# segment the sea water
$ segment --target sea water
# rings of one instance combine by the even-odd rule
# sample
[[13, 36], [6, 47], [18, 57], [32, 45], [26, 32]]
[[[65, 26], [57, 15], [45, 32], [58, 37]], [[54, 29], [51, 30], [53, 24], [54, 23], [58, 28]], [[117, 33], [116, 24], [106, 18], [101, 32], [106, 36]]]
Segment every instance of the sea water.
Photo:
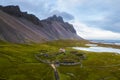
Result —
[[95, 42], [99, 43], [108, 44], [120, 45], [120, 40], [90, 40], [91, 42]]

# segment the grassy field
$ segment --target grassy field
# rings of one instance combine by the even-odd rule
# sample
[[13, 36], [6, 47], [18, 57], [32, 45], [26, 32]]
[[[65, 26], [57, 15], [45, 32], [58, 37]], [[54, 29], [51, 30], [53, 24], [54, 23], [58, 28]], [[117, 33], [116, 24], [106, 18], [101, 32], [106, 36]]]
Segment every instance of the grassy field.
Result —
[[[62, 47], [66, 49], [66, 53], [68, 53], [71, 51], [76, 51], [71, 48], [71, 47], [76, 46], [85, 46], [86, 43], [90, 43], [86, 41], [72, 41], [68, 40], [64, 41], [62, 40], [58, 40], [60, 41], [55, 41], [38, 44], [33, 43], [31, 44], [17, 44], [4, 42], [0, 41], [0, 80], [55, 80], [54, 75], [53, 69], [47, 64], [42, 63], [36, 60], [38, 59], [35, 58], [35, 54], [37, 54], [41, 53], [41, 50], [46, 50], [50, 53], [48, 54], [53, 54], [57, 52], [58, 52], [59, 48], [61, 48]], [[80, 67], [80, 65], [74, 66], [61, 66], [57, 67], [60, 77], [61, 80], [120, 80], [120, 65], [117, 64], [120, 64], [120, 56], [119, 54], [111, 53], [99, 53], [83, 51], [79, 51], [79, 53], [83, 53], [85, 54], [87, 58], [86, 59], [82, 61], [83, 67]], [[117, 48], [119, 48], [118, 46]]]
[[82, 65], [83, 63], [83, 67], [81, 69], [80, 65], [74, 66], [62, 66], [58, 68], [59, 72], [67, 78], [62, 80], [120, 80], [120, 76], [119, 78], [120, 72], [120, 55], [116, 55], [112, 53], [96, 53], [86, 52], [87, 58], [86, 60], [83, 60]]

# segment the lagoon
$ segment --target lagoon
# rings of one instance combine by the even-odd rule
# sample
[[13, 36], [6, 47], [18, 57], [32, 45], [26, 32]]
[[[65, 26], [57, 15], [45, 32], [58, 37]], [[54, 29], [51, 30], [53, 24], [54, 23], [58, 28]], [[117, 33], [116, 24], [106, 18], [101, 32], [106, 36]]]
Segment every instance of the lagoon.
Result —
[[101, 47], [97, 46], [93, 45], [95, 46], [85, 47], [73, 47], [73, 49], [80, 50], [82, 50], [94, 52], [108, 52], [119, 53], [120, 55], [120, 49], [113, 48], [109, 47]]

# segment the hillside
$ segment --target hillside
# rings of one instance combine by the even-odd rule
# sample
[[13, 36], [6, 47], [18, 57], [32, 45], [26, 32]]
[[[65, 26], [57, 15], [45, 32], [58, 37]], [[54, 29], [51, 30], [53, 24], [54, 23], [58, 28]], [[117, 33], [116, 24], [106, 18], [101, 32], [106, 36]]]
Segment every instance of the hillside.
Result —
[[48, 18], [44, 20], [39, 20], [36, 16], [32, 14], [28, 14], [27, 12], [22, 12], [18, 6], [4, 6], [6, 7], [0, 6], [0, 39], [6, 41], [15, 43], [19, 43], [34, 42], [38, 42], [36, 43], [47, 41], [63, 39], [65, 40], [66, 39], [75, 40], [73, 39], [77, 40], [81, 40], [82, 38], [77, 35], [75, 30], [72, 25], [66, 22], [64, 22], [62, 17], [54, 15], [53, 16]]

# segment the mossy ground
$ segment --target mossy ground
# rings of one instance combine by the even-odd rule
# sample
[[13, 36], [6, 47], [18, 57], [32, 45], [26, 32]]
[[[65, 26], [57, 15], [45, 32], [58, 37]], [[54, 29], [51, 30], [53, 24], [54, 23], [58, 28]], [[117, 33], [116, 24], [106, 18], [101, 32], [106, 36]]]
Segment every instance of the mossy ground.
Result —
[[[41, 50], [46, 50], [50, 53], [48, 54], [53, 54], [57, 52], [58, 52], [59, 48], [63, 47], [64, 48], [66, 49], [67, 53], [74, 50], [70, 47], [75, 46], [85, 46], [85, 44], [89, 42], [85, 41], [72, 41], [68, 40], [64, 41], [62, 40], [58, 40], [60, 41], [55, 41], [38, 44], [33, 43], [31, 44], [17, 44], [2, 42], [0, 42], [0, 80], [54, 80], [54, 73], [52, 68], [47, 64], [42, 63], [36, 60], [38, 59], [35, 58], [35, 54], [39, 54]], [[86, 59], [82, 61], [83, 66], [81, 69], [80, 65], [72, 66], [61, 66], [57, 67], [60, 77], [61, 80], [120, 80], [120, 66], [111, 66], [114, 65], [120, 64], [120, 56], [119, 54], [111, 53], [99, 53], [83, 51], [78, 51], [81, 53], [85, 53], [87, 58]], [[119, 48], [118, 46], [117, 48]], [[59, 60], [59, 57], [58, 58]]]

